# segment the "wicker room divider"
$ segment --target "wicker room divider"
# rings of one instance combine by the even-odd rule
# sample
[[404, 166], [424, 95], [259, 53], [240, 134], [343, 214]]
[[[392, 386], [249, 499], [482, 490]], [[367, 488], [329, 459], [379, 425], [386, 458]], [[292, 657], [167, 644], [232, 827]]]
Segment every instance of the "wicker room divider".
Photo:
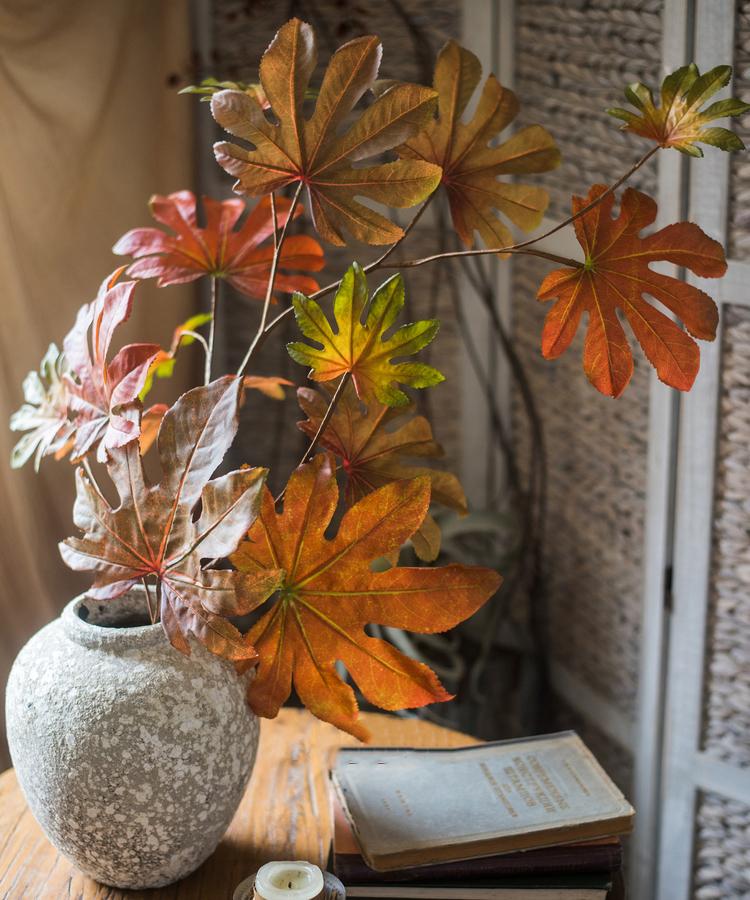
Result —
[[[682, 398], [660, 384], [640, 354], [631, 386], [619, 401], [607, 400], [587, 384], [580, 368], [580, 341], [555, 363], [539, 356], [539, 336], [545, 310], [533, 297], [548, 266], [535, 259], [503, 261], [494, 273], [501, 318], [512, 329], [544, 421], [549, 477], [544, 564], [548, 659], [554, 711], [550, 727], [576, 727], [639, 810], [628, 863], [631, 896], [637, 900], [722, 900], [750, 896], [750, 380], [750, 153], [728, 156], [708, 149], [705, 159], [688, 162], [677, 152], [663, 153], [632, 182], [658, 198], [662, 223], [695, 216], [712, 235], [729, 243], [730, 271], [717, 290], [722, 307], [722, 333], [714, 346], [703, 345], [702, 370], [692, 394]], [[750, 0], [648, 0], [401, 0], [414, 22], [434, 39], [460, 36], [521, 97], [524, 121], [540, 121], [554, 133], [563, 151], [563, 166], [541, 178], [551, 191], [549, 222], [567, 214], [570, 193], [618, 176], [639, 154], [640, 143], [619, 133], [604, 109], [621, 101], [622, 85], [637, 79], [656, 86], [664, 73], [694, 58], [703, 68], [734, 58], [737, 94], [750, 97]], [[349, 3], [326, 0], [281, 4], [267, 0], [194, 0], [196, 48], [204, 73], [251, 80], [257, 76], [251, 66], [287, 13], [322, 16], [331, 26], [321, 42], [322, 54], [359, 27], [383, 36], [387, 76], [422, 79], [425, 65], [409, 29], [389, 0]], [[429, 414], [472, 499], [482, 502], [485, 469], [477, 464], [477, 449], [490, 440], [487, 412], [460, 344], [447, 295], [425, 268], [408, 274], [414, 314], [438, 313], [445, 321], [439, 340], [440, 363], [450, 376]], [[290, 410], [284, 409], [286, 436], [278, 445], [279, 410], [270, 400], [267, 404], [269, 433], [241, 435], [243, 459], [275, 452], [274, 464], [284, 472], [298, 457], [302, 446], [289, 433]], [[522, 459], [529, 444], [528, 426], [503, 363], [498, 364], [497, 394]], [[237, 306], [219, 332], [227, 358], [236, 357], [248, 336]], [[227, 193], [227, 182], [207, 154], [200, 167], [205, 192]], [[490, 358], [486, 317], [473, 306], [469, 325], [475, 340]], [[554, 252], [575, 255], [578, 245], [563, 231], [545, 245]], [[428, 215], [416, 235], [415, 255], [435, 241]], [[209, 146], [214, 133], [204, 107], [197, 119], [201, 147]], [[278, 375], [292, 372], [281, 353], [263, 362]], [[334, 276], [344, 256], [331, 251], [329, 273]]]

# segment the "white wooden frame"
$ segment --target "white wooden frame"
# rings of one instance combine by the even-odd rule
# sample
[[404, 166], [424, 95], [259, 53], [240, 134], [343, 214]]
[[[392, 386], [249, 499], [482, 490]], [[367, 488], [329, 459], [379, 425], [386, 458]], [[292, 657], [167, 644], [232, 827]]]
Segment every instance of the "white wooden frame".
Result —
[[[682, 399], [680, 424], [675, 517], [674, 598], [670, 640], [665, 750], [663, 764], [663, 818], [657, 900], [688, 900], [692, 886], [695, 818], [698, 792], [705, 789], [750, 804], [750, 773], [709, 757], [701, 749], [707, 612], [709, 601], [721, 365], [721, 331], [715, 343], [701, 347], [701, 372], [692, 391]], [[725, 242], [729, 191], [729, 155], [712, 152], [692, 165], [690, 176], [690, 216], [718, 241]], [[735, 8], [733, 0], [698, 0], [695, 19], [695, 60], [701, 69], [733, 57]], [[727, 278], [710, 286], [711, 294], [722, 304], [749, 305], [750, 265], [732, 261]], [[700, 285], [701, 280], [691, 277], [690, 282]]]

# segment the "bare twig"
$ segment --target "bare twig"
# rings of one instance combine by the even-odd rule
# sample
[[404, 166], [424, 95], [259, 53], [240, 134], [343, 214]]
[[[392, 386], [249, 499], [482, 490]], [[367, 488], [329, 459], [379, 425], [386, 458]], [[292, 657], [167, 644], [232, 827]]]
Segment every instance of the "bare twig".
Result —
[[[317, 430], [310, 444], [302, 456], [297, 466], [298, 467], [304, 464], [313, 454], [326, 428], [351, 377], [351, 372], [347, 371], [341, 378]], [[277, 503], [284, 497], [285, 489], [276, 498]]]
[[[274, 251], [265, 298], [259, 325], [255, 335], [237, 371], [237, 375], [241, 376], [245, 371], [249, 362], [258, 346], [269, 330], [266, 326], [268, 314], [272, 298], [275, 281], [283, 245], [289, 225], [292, 220], [304, 183], [300, 181], [293, 196], [287, 218], [278, 238], [274, 243]], [[274, 220], [274, 234], [276, 234], [277, 223], [275, 202], [272, 194], [272, 213]]]
[[211, 295], [210, 306], [211, 319], [209, 325], [209, 334], [207, 344], [199, 335], [194, 334], [203, 344], [205, 351], [204, 374], [204, 384], [209, 384], [211, 380], [211, 374], [215, 335], [216, 315], [218, 296], [218, 279], [214, 274], [211, 278], [210, 295]]

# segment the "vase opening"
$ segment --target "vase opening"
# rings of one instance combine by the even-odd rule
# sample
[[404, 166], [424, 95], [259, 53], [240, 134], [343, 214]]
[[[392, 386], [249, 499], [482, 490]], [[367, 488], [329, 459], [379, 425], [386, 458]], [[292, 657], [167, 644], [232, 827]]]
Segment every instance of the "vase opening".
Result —
[[69, 637], [79, 643], [89, 646], [109, 645], [119, 647], [153, 644], [166, 639], [161, 624], [152, 624], [149, 617], [144, 588], [136, 586], [121, 596], [110, 600], [99, 600], [83, 594], [69, 603], [62, 615], [63, 625]]

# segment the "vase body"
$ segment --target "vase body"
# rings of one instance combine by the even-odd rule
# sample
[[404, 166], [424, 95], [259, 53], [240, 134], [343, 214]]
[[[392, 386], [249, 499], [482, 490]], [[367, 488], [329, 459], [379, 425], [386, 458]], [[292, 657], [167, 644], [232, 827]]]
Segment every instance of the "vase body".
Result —
[[19, 653], [9, 677], [6, 699], [7, 732], [13, 765], [31, 811], [54, 846], [87, 875], [114, 887], [140, 889], [170, 884], [190, 873], [212, 853], [227, 828], [241, 800], [254, 763], [259, 734], [258, 721], [245, 702], [246, 677], [238, 677], [232, 665], [210, 653], [192, 639], [189, 658], [172, 648], [159, 624], [128, 627], [144, 610], [143, 592], [135, 591], [107, 604], [80, 597], [68, 604], [60, 618], [40, 630]]

